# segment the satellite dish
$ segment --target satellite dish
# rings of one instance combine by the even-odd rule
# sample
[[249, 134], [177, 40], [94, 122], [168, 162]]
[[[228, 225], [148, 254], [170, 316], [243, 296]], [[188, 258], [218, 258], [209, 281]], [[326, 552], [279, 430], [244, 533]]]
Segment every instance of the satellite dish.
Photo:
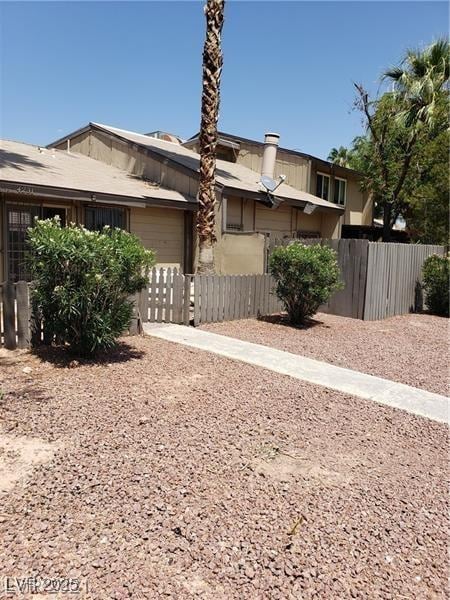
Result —
[[262, 175], [260, 179], [260, 183], [270, 192], [272, 192], [277, 188], [279, 184], [274, 180], [266, 175]]

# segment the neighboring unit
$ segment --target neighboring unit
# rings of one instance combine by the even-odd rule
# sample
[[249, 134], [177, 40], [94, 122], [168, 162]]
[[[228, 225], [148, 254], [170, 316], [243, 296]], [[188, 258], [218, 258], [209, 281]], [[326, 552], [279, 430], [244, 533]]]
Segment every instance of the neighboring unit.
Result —
[[[370, 195], [360, 190], [361, 174], [355, 171], [298, 151], [278, 147], [274, 167], [274, 178], [285, 175], [287, 184], [299, 190], [307, 192], [344, 208], [345, 209], [339, 224], [341, 228], [345, 228], [346, 237], [358, 237], [354, 234], [361, 227], [372, 227], [373, 205]], [[217, 149], [217, 156], [221, 159], [243, 165], [257, 172], [262, 170], [265, 147], [264, 143], [219, 131], [219, 139]], [[184, 143], [185, 147], [198, 151], [198, 134]], [[321, 231], [318, 223], [316, 229], [299, 230], [300, 235], [304, 233], [310, 237], [315, 237]], [[332, 237], [343, 237], [341, 230], [338, 236]], [[288, 222], [285, 226], [289, 232]]]

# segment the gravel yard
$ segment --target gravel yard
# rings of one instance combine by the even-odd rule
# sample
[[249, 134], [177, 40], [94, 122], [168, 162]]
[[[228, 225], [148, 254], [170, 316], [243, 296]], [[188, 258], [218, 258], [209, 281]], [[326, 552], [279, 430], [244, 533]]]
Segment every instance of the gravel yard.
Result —
[[[22, 353], [0, 357], [0, 454], [7, 473], [0, 496], [0, 576], [41, 574], [50, 577], [80, 577], [90, 590], [81, 596], [94, 599], [161, 598], [251, 599], [368, 598], [438, 599], [447, 597], [447, 429], [443, 425], [213, 355], [151, 338], [126, 338], [123, 347], [100, 364], [52, 362]], [[264, 327], [290, 335], [285, 327], [254, 322], [246, 332]], [[11, 484], [11, 464], [24, 478]], [[375, 348], [383, 349], [382, 332], [372, 341]], [[377, 327], [396, 330], [392, 320]], [[322, 329], [317, 327], [304, 333], [309, 337]], [[420, 355], [429, 357], [433, 353], [425, 347]], [[29, 448], [41, 448], [39, 459]], [[325, 353], [327, 329], [322, 327]], [[432, 329], [443, 339], [437, 323]], [[338, 347], [346, 336], [341, 332]]]
[[449, 393], [449, 338], [448, 319], [424, 314], [413, 314], [395, 317], [380, 321], [364, 321], [321, 313], [318, 313], [311, 327], [304, 329], [293, 328], [278, 317], [262, 320], [251, 319], [203, 325], [202, 329], [321, 360], [340, 366], [382, 377], [444, 395]]

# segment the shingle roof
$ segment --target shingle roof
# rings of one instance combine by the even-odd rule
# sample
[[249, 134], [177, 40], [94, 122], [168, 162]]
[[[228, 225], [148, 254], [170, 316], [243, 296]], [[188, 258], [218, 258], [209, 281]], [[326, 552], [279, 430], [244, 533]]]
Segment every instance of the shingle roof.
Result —
[[96, 160], [76, 153], [70, 153], [60, 150], [44, 148], [14, 141], [0, 140], [0, 187], [5, 189], [5, 183], [17, 183], [25, 185], [45, 186], [59, 189], [72, 190], [136, 199], [144, 202], [153, 200], [162, 201], [173, 201], [186, 204], [195, 200], [176, 191], [165, 189], [156, 185], [134, 177], [119, 169]]
[[[196, 173], [199, 171], [199, 154], [177, 143], [170, 142], [141, 134], [97, 123], [91, 123], [92, 126], [110, 133], [128, 141], [147, 148], [160, 155]], [[260, 174], [240, 164], [217, 159], [216, 181], [228, 190], [241, 190], [260, 195], [263, 191], [259, 182]], [[343, 208], [306, 192], [298, 190], [286, 184], [280, 184], [275, 193], [277, 198], [304, 203], [311, 203], [319, 207], [343, 211]]]

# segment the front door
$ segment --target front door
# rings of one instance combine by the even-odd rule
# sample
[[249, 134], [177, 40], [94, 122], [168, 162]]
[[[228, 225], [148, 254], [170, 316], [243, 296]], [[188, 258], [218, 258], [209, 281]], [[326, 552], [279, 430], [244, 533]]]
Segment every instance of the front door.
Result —
[[66, 221], [66, 209], [57, 207], [43, 207], [39, 205], [7, 205], [6, 211], [7, 273], [8, 280], [15, 282], [22, 280], [28, 281], [30, 278], [26, 263], [27, 245], [27, 229], [33, 225], [35, 217], [42, 218], [51, 218], [57, 215], [60, 217], [63, 227]]

